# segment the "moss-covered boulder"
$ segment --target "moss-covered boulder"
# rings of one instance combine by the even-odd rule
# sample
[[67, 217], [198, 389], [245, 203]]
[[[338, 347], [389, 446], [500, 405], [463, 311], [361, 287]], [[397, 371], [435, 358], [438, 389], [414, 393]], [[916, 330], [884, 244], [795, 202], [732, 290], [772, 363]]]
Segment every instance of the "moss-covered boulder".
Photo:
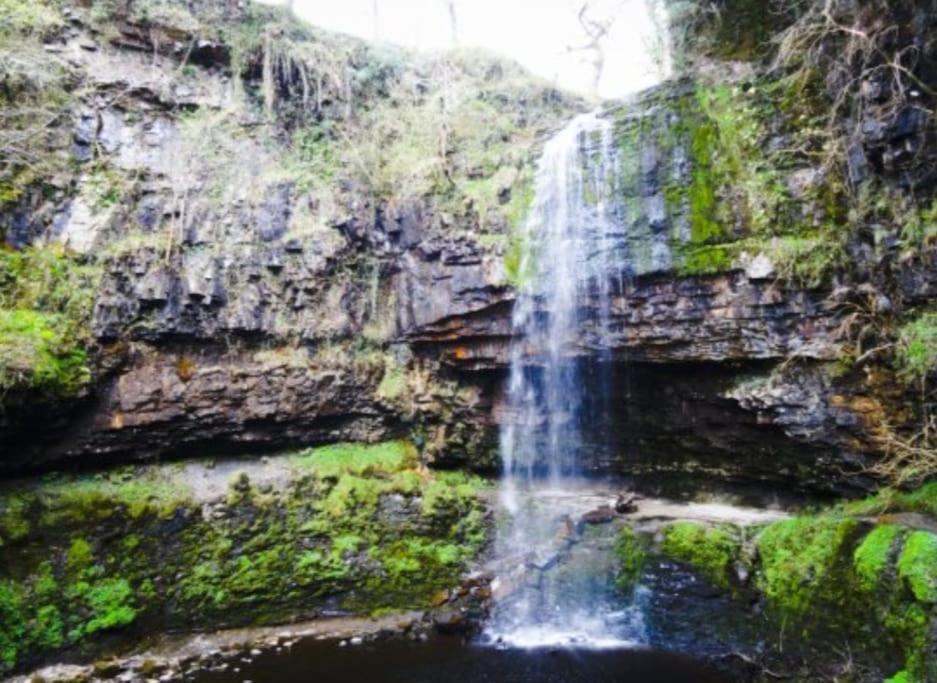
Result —
[[[847, 505], [819, 514], [791, 518], [768, 524], [743, 543], [741, 530], [711, 528], [687, 522], [666, 527], [658, 552], [693, 567], [712, 585], [729, 590], [731, 575], [727, 570], [736, 563], [750, 567], [752, 577], [744, 591], [731, 591], [747, 601], [753, 589], [761, 598], [770, 629], [784, 635], [789, 647], [803, 647], [816, 654], [831, 643], [848, 643], [854, 658], [889, 675], [900, 670], [893, 680], [926, 681], [937, 675], [935, 628], [937, 624], [937, 534], [888, 522], [874, 524], [854, 513], [877, 503], [873, 501]], [[915, 502], [928, 497], [919, 492], [890, 498]]]

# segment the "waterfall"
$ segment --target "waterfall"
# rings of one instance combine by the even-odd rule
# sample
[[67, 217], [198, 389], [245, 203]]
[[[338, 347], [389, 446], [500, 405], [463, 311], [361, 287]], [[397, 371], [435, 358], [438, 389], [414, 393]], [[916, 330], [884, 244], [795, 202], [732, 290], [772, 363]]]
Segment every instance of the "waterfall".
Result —
[[615, 263], [615, 227], [608, 200], [617, 178], [617, 156], [610, 123], [595, 113], [580, 115], [547, 143], [538, 165], [535, 186], [535, 201], [524, 230], [526, 247], [520, 269], [526, 276], [514, 308], [512, 324], [517, 341], [511, 347], [508, 405], [510, 416], [501, 432], [501, 451], [504, 464], [506, 505], [513, 508], [512, 494], [518, 481], [530, 481], [536, 474], [546, 474], [553, 481], [578, 474], [577, 459], [582, 423], [582, 385], [578, 363], [581, 322], [589, 309], [594, 306], [601, 328], [608, 326], [608, 308]]
[[[514, 342], [511, 351], [506, 414], [501, 433], [503, 476], [501, 511], [496, 553], [501, 564], [495, 592], [503, 595], [487, 628], [488, 638], [503, 644], [519, 646], [574, 644], [585, 646], [621, 645], [643, 639], [639, 604], [621, 610], [609, 596], [614, 569], [612, 553], [580, 543], [580, 514], [609, 501], [589, 499], [576, 492], [580, 471], [579, 458], [584, 430], [601, 429], [603, 416], [586, 410], [581, 356], [587, 351], [600, 358], [602, 351], [582, 349], [582, 324], [588, 320], [598, 329], [599, 342], [609, 323], [609, 308], [613, 287], [621, 278], [620, 225], [612, 199], [617, 188], [619, 161], [611, 123], [596, 113], [579, 116], [547, 143], [537, 168], [535, 201], [525, 227], [526, 254], [520, 268], [527, 278], [519, 290], [513, 314]], [[578, 553], [567, 552], [575, 534]], [[605, 404], [590, 395], [589, 406]], [[602, 381], [589, 383], [593, 388], [606, 386]]]

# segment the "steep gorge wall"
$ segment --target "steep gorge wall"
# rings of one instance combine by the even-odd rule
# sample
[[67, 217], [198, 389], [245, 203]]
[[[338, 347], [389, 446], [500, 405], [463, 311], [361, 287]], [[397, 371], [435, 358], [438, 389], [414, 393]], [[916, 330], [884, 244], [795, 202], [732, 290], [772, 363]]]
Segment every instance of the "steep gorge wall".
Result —
[[[63, 260], [81, 267], [93, 306], [80, 325], [91, 380], [80, 374], [68, 391], [31, 392], [29, 381], [7, 387], [2, 438], [6, 472], [219, 452], [257, 452], [339, 440], [373, 440], [412, 434], [432, 462], [495, 468], [495, 422], [505, 417], [499, 402], [522, 239], [518, 228], [529, 200], [538, 143], [584, 104], [531, 80], [513, 66], [470, 54], [427, 60], [293, 27], [274, 14], [208, 2], [160, 12], [129, 5], [105, 14], [79, 6], [67, 10], [28, 38], [67, 74], [64, 125], [48, 147], [74, 165], [36, 184], [14, 175], [2, 218], [7, 244], [31, 255], [65, 243]], [[807, 446], [797, 472], [811, 487], [840, 489], [843, 467], [858, 472], [879, 456], [881, 424], [912, 430], [918, 418], [889, 360], [875, 355], [856, 366], [842, 361], [888, 341], [877, 329], [879, 312], [896, 319], [931, 300], [927, 240], [908, 255], [896, 218], [859, 212], [843, 176], [862, 165], [874, 197], [902, 191], [901, 165], [880, 162], [915, 144], [915, 177], [926, 178], [929, 123], [902, 124], [901, 114], [861, 128], [847, 167], [829, 167], [817, 153], [826, 99], [813, 85], [803, 90], [781, 70], [770, 70], [767, 40], [795, 19], [727, 4], [715, 13], [708, 3], [674, 7], [672, 31], [684, 77], [603, 112], [613, 119], [621, 171], [609, 193], [623, 231], [611, 250], [622, 267], [602, 329], [595, 310], [584, 311], [586, 331], [575, 354], [643, 364], [641, 374], [653, 385], [653, 368], [713, 362], [737, 378], [672, 417], [674, 426], [715, 404], [727, 424], [736, 410], [779, 439], [749, 468], [705, 467], [716, 476], [772, 478], [760, 462]], [[662, 451], [678, 452], [680, 439], [655, 434], [637, 469], [675, 468]], [[456, 76], [455, 94], [433, 89], [441, 68]], [[693, 450], [734, 455], [715, 436]]]

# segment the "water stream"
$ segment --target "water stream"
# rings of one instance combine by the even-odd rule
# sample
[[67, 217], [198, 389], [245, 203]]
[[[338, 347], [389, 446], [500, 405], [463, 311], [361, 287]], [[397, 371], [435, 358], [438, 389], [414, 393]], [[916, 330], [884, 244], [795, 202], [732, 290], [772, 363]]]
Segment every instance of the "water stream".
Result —
[[[584, 317], [594, 315], [601, 333], [607, 326], [611, 285], [620, 275], [621, 255], [615, 252], [617, 222], [608, 201], [617, 181], [618, 159], [610, 122], [595, 113], [579, 116], [546, 144], [537, 169], [535, 202], [526, 226], [526, 255], [520, 269], [527, 279], [520, 289], [512, 318], [516, 340], [512, 348], [506, 413], [501, 436], [503, 474], [501, 502], [502, 518], [497, 537], [496, 594], [501, 596], [485, 634], [491, 642], [516, 647], [571, 645], [597, 648], [633, 645], [646, 639], [640, 602], [644, 592], [637, 590], [634, 604], [623, 607], [613, 599], [613, 567], [572, 566], [612, 561], [609, 548], [583, 546], [574, 553], [567, 552], [573, 534], [579, 541], [583, 499], [575, 494], [580, 473], [578, 463], [584, 430], [602, 430], [608, 419], [607, 410], [594, 411], [594, 406], [608, 406], [602, 397], [591, 396], [587, 412], [578, 343]], [[607, 393], [607, 383], [590, 381], [591, 390]], [[567, 565], [562, 572], [553, 570], [559, 564]]]

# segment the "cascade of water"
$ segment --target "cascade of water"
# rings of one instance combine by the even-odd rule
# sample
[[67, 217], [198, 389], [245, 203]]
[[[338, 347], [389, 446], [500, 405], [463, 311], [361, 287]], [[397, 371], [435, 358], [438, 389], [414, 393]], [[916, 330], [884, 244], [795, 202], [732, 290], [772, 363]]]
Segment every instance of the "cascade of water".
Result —
[[500, 604], [487, 632], [494, 640], [522, 646], [573, 642], [594, 647], [641, 639], [640, 609], [613, 610], [607, 592], [612, 571], [610, 553], [584, 547], [574, 560], [564, 557], [562, 571], [547, 571], [560, 562], [565, 530], [572, 534], [573, 520], [599, 502], [576, 494], [577, 463], [584, 429], [597, 429], [601, 420], [595, 414], [585, 415], [581, 363], [582, 324], [591, 317], [600, 338], [608, 325], [612, 283], [618, 282], [620, 221], [614, 220], [613, 201], [619, 162], [610, 122], [595, 113], [579, 116], [546, 144], [536, 172], [536, 199], [526, 226], [527, 254], [520, 270], [528, 276], [518, 295], [513, 320], [517, 341], [512, 347], [507, 399], [509, 416], [502, 425], [501, 444], [504, 472], [502, 502], [507, 518], [499, 534], [498, 556], [510, 570], [499, 577], [502, 585], [510, 583], [510, 598]]
[[537, 472], [546, 472], [554, 482], [560, 477], [575, 474], [582, 397], [578, 366], [575, 360], [581, 322], [589, 307], [594, 307], [602, 330], [607, 327], [611, 277], [616, 261], [614, 251], [615, 226], [607, 199], [616, 178], [617, 159], [610, 122], [593, 113], [579, 116], [547, 143], [537, 168], [535, 201], [524, 232], [531, 247], [526, 249], [520, 271], [528, 277], [520, 289], [512, 320], [519, 341], [512, 346], [508, 394], [511, 417], [502, 430], [501, 448], [508, 494], [516, 480], [530, 480]]
[[[582, 486], [580, 463], [585, 450], [609, 442], [609, 364], [610, 306], [628, 274], [630, 236], [623, 233], [631, 222], [624, 197], [627, 182], [621, 166], [640, 167], [640, 150], [628, 150], [629, 158], [621, 158], [611, 122], [599, 113], [579, 115], [545, 145], [536, 173], [534, 204], [525, 226], [525, 250], [519, 270], [523, 280], [513, 311], [514, 334], [500, 443], [503, 465], [501, 509], [495, 555], [495, 606], [485, 632], [493, 642], [521, 646], [574, 644], [595, 647], [646, 642], [641, 609], [649, 594], [639, 587], [630, 601], [615, 592], [612, 579], [616, 564], [611, 552], [614, 530], [583, 529], [581, 515], [609, 501], [608, 494], [596, 495], [594, 485]], [[664, 79], [669, 71], [664, 3], [659, 0], [627, 0], [622, 15], [633, 20], [623, 30], [633, 33], [636, 45], [643, 43], [641, 25], [651, 30], [660, 61], [657, 78]], [[635, 90], [649, 85], [646, 72], [619, 73]]]

